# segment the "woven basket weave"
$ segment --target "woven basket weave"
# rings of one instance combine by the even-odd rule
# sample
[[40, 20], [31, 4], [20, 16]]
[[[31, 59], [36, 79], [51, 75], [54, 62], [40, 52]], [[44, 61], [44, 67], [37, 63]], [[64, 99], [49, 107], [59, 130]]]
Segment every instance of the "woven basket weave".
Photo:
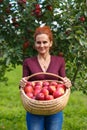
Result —
[[[21, 99], [23, 106], [25, 109], [27, 111], [33, 114], [42, 115], [51, 115], [56, 113], [64, 109], [66, 106], [68, 102], [70, 94], [70, 88], [65, 91], [64, 95], [62, 95], [62, 96], [55, 99], [51, 100], [42, 101], [29, 98], [25, 93], [23, 89], [24, 88], [20, 88], [20, 93]], [[33, 75], [30, 77], [28, 78], [30, 78], [36, 75], [35, 73], [34, 75]], [[57, 77], [62, 79], [62, 77], [58, 76]]]

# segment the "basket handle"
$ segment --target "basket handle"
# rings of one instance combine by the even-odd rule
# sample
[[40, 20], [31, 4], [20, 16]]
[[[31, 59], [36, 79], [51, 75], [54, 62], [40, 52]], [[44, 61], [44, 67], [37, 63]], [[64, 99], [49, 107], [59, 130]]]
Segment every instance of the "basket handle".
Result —
[[53, 76], [58, 78], [62, 80], [63, 80], [63, 77], [60, 76], [52, 73], [48, 73], [42, 72], [37, 72], [39, 73], [32, 74], [32, 75], [27, 77], [27, 80], [37, 75], [39, 75], [43, 74]]

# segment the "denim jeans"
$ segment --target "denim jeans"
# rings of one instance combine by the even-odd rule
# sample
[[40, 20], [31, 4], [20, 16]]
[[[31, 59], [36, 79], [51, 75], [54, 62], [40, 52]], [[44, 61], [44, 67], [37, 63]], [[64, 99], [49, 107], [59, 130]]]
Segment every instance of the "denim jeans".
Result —
[[30, 114], [28, 111], [26, 114], [26, 116], [27, 130], [62, 130], [63, 116], [63, 112], [59, 112], [55, 114], [47, 116], [39, 115]]

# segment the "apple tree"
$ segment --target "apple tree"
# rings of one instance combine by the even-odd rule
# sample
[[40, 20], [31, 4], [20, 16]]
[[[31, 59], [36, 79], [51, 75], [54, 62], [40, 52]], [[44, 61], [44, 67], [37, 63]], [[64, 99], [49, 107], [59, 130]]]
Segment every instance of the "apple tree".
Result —
[[51, 48], [51, 53], [55, 55], [57, 55], [64, 56], [66, 61], [66, 71], [67, 75], [71, 78], [73, 86], [74, 89], [81, 90], [86, 93], [87, 93], [86, 89], [87, 78], [87, 74], [84, 72], [87, 72], [87, 66], [86, 68], [87, 62], [87, 0], [56, 0], [4, 0], [0, 0], [0, 72], [1, 74], [0, 79], [1, 81], [6, 80], [4, 76], [7, 69], [9, 72], [11, 68], [12, 70], [17, 65], [22, 64], [23, 60], [27, 57], [31, 57], [31, 56], [36, 54], [36, 52], [34, 48], [34, 41], [33, 37], [36, 27], [46, 25], [50, 26], [52, 30], [54, 37], [54, 44], [52, 50]]

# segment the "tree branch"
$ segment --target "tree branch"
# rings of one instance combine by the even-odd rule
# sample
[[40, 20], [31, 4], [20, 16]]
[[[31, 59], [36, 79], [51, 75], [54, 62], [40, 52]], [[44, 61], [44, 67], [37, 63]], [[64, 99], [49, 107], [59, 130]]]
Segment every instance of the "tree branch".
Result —
[[78, 67], [77, 65], [77, 68], [74, 74], [72, 81], [72, 85], [74, 86], [76, 78], [80, 68], [80, 64]]

